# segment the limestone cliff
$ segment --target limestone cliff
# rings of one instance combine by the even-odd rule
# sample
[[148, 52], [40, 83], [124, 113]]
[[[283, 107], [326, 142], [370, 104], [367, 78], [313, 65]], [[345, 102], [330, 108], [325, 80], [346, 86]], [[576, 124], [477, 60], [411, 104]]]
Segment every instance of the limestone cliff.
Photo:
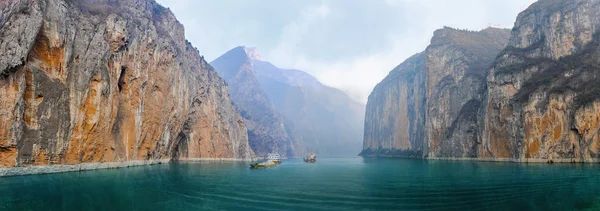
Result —
[[0, 167], [150, 160], [160, 159], [213, 158], [230, 158], [249, 159], [254, 155], [248, 144], [246, 128], [240, 115], [236, 113], [228, 96], [228, 86], [184, 38], [184, 29], [171, 12], [151, 0], [7, 0], [0, 3]]
[[427, 55], [425, 62], [427, 67], [426, 80], [426, 122], [425, 126], [428, 143], [427, 157], [476, 157], [481, 150], [480, 139], [480, 109], [485, 99], [486, 77], [490, 67], [496, 56], [506, 45], [510, 35], [508, 30], [492, 28], [488, 28], [478, 32], [460, 31], [447, 28], [435, 31], [430, 46], [426, 49]]
[[519, 15], [513, 29], [511, 38], [506, 49], [500, 54], [488, 77], [488, 84], [485, 123], [482, 146], [486, 149], [480, 156], [496, 159], [502, 158], [519, 161], [547, 161], [545, 160], [576, 162], [582, 161], [589, 162], [600, 161], [600, 142], [599, 138], [600, 124], [600, 79], [600, 35], [597, 31], [600, 27], [600, 1], [592, 0], [570, 1], [547, 0], [535, 3]]
[[[442, 31], [436, 31], [432, 43], [418, 60], [424, 64], [417, 74], [424, 78], [404, 77], [391, 82], [384, 80], [370, 96], [367, 112], [364, 155], [381, 156], [407, 155], [389, 152], [396, 150], [408, 151], [410, 156], [422, 149], [426, 150], [414, 156], [433, 158], [451, 158], [525, 162], [600, 162], [600, 89], [599, 83], [600, 67], [600, 1], [594, 0], [568, 1], [554, 0], [543, 0], [533, 4], [518, 16], [506, 47], [495, 56], [492, 52], [507, 41], [498, 29], [488, 42], [468, 37], [473, 46], [447, 45], [438, 42], [449, 37]], [[404, 93], [412, 93], [424, 89], [425, 93], [423, 98], [424, 106], [417, 108], [406, 108], [415, 100]], [[389, 76], [408, 73], [414, 69], [410, 58]], [[415, 112], [425, 119], [424, 123], [418, 121], [417, 129], [423, 127], [425, 131], [413, 133], [414, 121], [408, 117]], [[420, 137], [425, 136], [419, 146], [413, 146], [412, 136]], [[388, 119], [401, 119], [397, 123]], [[462, 48], [467, 51], [455, 51]], [[485, 71], [488, 64], [490, 71]], [[421, 109], [426, 109], [424, 115]]]
[[248, 128], [249, 141], [252, 148], [259, 156], [265, 157], [267, 153], [276, 152], [280, 153], [284, 157], [294, 157], [294, 144], [288, 133], [290, 127], [286, 124], [284, 118], [273, 107], [266, 93], [262, 90], [258, 81], [255, 76], [252, 60], [258, 58], [258, 54], [256, 50], [240, 46], [229, 51], [212, 62], [211, 63], [222, 78], [227, 81], [230, 87], [229, 92], [237, 110], [240, 112]]
[[477, 32], [447, 28], [435, 31], [431, 43], [425, 51], [410, 58], [391, 71], [387, 77], [375, 87], [368, 100], [365, 121], [363, 156], [437, 157], [473, 157], [479, 153], [479, 118], [480, 108], [484, 100], [485, 77], [496, 55], [502, 50], [509, 38], [509, 30], [490, 28]]
[[425, 89], [426, 79], [425, 53], [420, 53], [411, 57], [391, 71], [389, 75], [377, 85], [369, 96], [366, 107], [364, 131], [364, 139], [362, 156], [388, 156], [411, 157], [423, 157], [427, 151], [427, 144], [425, 137], [425, 113], [426, 93]]

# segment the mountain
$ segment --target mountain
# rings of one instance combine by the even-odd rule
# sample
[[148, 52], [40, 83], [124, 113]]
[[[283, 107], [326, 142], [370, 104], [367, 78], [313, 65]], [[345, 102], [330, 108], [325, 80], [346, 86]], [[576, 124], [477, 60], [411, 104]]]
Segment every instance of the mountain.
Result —
[[[239, 107], [246, 107], [248, 96], [259, 96], [269, 102], [262, 102], [271, 106], [280, 116], [284, 123], [286, 132], [291, 139], [295, 154], [299, 156], [312, 152], [318, 153], [320, 157], [330, 157], [355, 156], [360, 150], [362, 135], [362, 124], [364, 117], [364, 105], [351, 100], [344, 92], [324, 85], [308, 73], [299, 70], [281, 69], [266, 61], [262, 60], [257, 50], [253, 48], [237, 47], [211, 63], [229, 84], [233, 87], [242, 80], [252, 82], [252, 88], [240, 88], [245, 92], [238, 96], [232, 88], [230, 93], [235, 104]], [[247, 69], [244, 74], [228, 71], [237, 69], [242, 60]], [[246, 56], [233, 57], [232, 52], [246, 53]], [[227, 68], [227, 66], [235, 63], [234, 68]], [[242, 97], [239, 103], [235, 96]]]
[[294, 124], [296, 138], [301, 140], [303, 147], [299, 147], [307, 153], [316, 152], [321, 157], [334, 157], [355, 156], [361, 149], [365, 105], [352, 100], [342, 91], [322, 84], [314, 77], [300, 70], [280, 69], [268, 62], [253, 59], [253, 66], [259, 82], [272, 101], [275, 108]]
[[431, 43], [425, 51], [411, 57], [391, 71], [374, 89], [369, 97], [366, 110], [363, 150], [361, 156], [389, 156], [412, 157], [476, 157], [480, 151], [479, 138], [481, 105], [485, 102], [486, 75], [496, 56], [508, 42], [510, 31], [502, 29], [489, 28], [476, 32], [446, 27], [435, 31]]
[[283, 156], [290, 157], [294, 157], [294, 145], [286, 130], [289, 128], [285, 123], [283, 118], [273, 107], [267, 95], [262, 89], [258, 81], [255, 76], [254, 69], [252, 64], [253, 54], [251, 50], [244, 47], [236, 47], [210, 63], [219, 74], [229, 85], [229, 93], [234, 103], [237, 110], [241, 114], [248, 129], [248, 133], [250, 145], [257, 155], [264, 157], [269, 153], [274, 152], [278, 152]]
[[[375, 89], [369, 98], [367, 108], [363, 156], [406, 156], [427, 158], [466, 159], [525, 162], [600, 162], [600, 88], [599, 84], [600, 66], [600, 17], [600, 2], [593, 0], [571, 1], [545, 0], [536, 2], [519, 14], [507, 41], [505, 31], [497, 29], [487, 29], [480, 32], [465, 32], [445, 28], [436, 32], [427, 50], [410, 58], [395, 69]], [[498, 48], [507, 42], [505, 49]]]
[[91, 164], [84, 167], [64, 167], [68, 169], [114, 167], [115, 163], [145, 163], [167, 159], [221, 158], [250, 159], [255, 155], [248, 144], [247, 130], [240, 115], [236, 112], [229, 98], [227, 85], [184, 37], [184, 28], [170, 11], [151, 0], [97, 0], [93, 1], [39, 0], [34, 1], [17, 0], [0, 3], [0, 105], [0, 167], [65, 164]]

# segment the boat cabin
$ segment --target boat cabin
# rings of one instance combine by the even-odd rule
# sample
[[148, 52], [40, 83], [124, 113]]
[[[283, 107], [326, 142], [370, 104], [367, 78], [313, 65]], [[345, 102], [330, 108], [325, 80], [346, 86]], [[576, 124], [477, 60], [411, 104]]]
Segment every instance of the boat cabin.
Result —
[[280, 159], [280, 155], [277, 153], [268, 153], [267, 155], [267, 159], [270, 160], [278, 160]]

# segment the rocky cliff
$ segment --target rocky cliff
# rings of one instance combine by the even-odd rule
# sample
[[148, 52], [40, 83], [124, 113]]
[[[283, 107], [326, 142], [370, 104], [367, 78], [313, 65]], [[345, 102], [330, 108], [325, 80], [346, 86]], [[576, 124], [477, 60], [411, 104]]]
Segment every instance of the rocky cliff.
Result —
[[227, 85], [184, 38], [184, 29], [171, 12], [151, 0], [7, 0], [0, 3], [0, 167], [108, 162], [143, 161], [160, 159], [213, 158], [230, 158], [249, 159], [254, 155], [247, 142], [247, 131], [242, 119], [235, 111], [229, 98]]
[[600, 161], [599, 121], [600, 117], [600, 61], [600, 38], [598, 32], [600, 28], [600, 1], [591, 0], [571, 1], [545, 0], [535, 3], [519, 15], [513, 29], [511, 38], [506, 49], [499, 55], [488, 77], [487, 101], [485, 107], [485, 128], [483, 132], [482, 145], [485, 150], [480, 156], [497, 159], [502, 158], [520, 161], [552, 161], [595, 162]]
[[275, 110], [268, 96], [261, 88], [260, 84], [255, 76], [252, 60], [259, 58], [255, 49], [248, 48], [239, 46], [229, 51], [212, 62], [211, 63], [222, 78], [227, 81], [230, 87], [229, 93], [237, 109], [244, 119], [245, 123], [248, 128], [248, 133], [250, 145], [257, 155], [264, 157], [269, 153], [273, 152], [277, 152], [286, 157], [294, 157], [294, 144], [288, 133], [290, 126], [286, 125], [285, 121], [281, 114]]
[[[442, 31], [437, 31], [426, 51], [412, 59], [421, 62], [425, 66], [415, 74], [424, 78], [404, 77], [391, 82], [385, 80], [376, 87], [369, 99], [365, 132], [365, 149], [362, 155], [373, 156], [406, 156], [393, 150], [401, 150], [417, 157], [438, 158], [463, 158], [503, 161], [532, 162], [600, 162], [600, 86], [598, 86], [600, 70], [600, 1], [592, 0], [573, 1], [545, 0], [536, 2], [518, 16], [506, 47], [500, 51], [498, 47], [507, 42], [503, 32], [496, 30], [487, 42], [473, 38], [467, 38], [473, 46], [448, 45], [440, 48], [439, 41], [449, 37]], [[414, 93], [416, 90], [425, 90], [421, 108], [409, 108], [405, 106], [417, 101], [412, 98], [401, 93]], [[394, 75], [406, 74], [412, 70], [415, 62], [410, 59], [389, 74], [388, 79]], [[425, 119], [424, 123], [418, 121], [416, 127], [407, 114], [416, 113]], [[412, 136], [422, 138], [422, 134], [425, 138], [414, 143]], [[413, 127], [425, 129], [415, 134]], [[407, 143], [421, 144], [419, 148]], [[390, 122], [389, 119], [401, 119], [397, 122]], [[427, 149], [420, 153], [416, 153], [421, 149]], [[462, 48], [467, 51], [455, 51]]]
[[432, 40], [426, 51], [427, 55], [425, 62], [427, 67], [426, 80], [426, 122], [425, 127], [428, 143], [427, 157], [476, 157], [482, 150], [480, 144], [480, 109], [485, 99], [486, 77], [490, 67], [499, 52], [505, 47], [510, 35], [508, 30], [492, 28], [488, 28], [478, 32], [461, 31], [445, 28], [435, 32]]
[[485, 97], [486, 75], [495, 57], [507, 43], [510, 31], [502, 29], [488, 28], [478, 32], [445, 28], [435, 31], [430, 44], [425, 51], [411, 57], [397, 67], [381, 82], [375, 87], [368, 100], [365, 120], [363, 156], [437, 157], [473, 157], [479, 153], [480, 109]]
[[388, 156], [411, 157], [422, 157], [426, 154], [428, 146], [425, 137], [425, 107], [426, 99], [425, 94], [426, 74], [425, 57], [426, 53], [421, 53], [411, 57], [391, 71], [389, 75], [377, 85], [369, 96], [366, 108], [365, 116], [363, 150], [359, 155], [366, 156]]

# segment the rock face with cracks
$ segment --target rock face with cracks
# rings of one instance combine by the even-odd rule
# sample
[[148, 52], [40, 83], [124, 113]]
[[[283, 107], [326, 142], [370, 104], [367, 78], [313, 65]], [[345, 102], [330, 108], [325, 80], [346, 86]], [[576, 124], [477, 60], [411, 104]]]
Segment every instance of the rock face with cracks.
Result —
[[535, 3], [519, 15], [513, 29], [511, 38], [507, 47], [498, 57], [488, 77], [487, 103], [484, 107], [486, 115], [484, 121], [485, 127], [482, 134], [482, 145], [485, 151], [481, 156], [493, 158], [506, 158], [519, 161], [534, 161], [595, 162], [600, 161], [599, 123], [600, 105], [600, 39], [598, 31], [600, 27], [600, 1], [591, 0], [573, 1], [546, 0]]
[[184, 29], [171, 12], [151, 0], [9, 0], [0, 2], [0, 167], [9, 167], [112, 162], [146, 161], [170, 159], [217, 158], [251, 159], [254, 155], [248, 143], [247, 130], [241, 117], [235, 110], [229, 98], [227, 85], [184, 37]]
[[478, 32], [452, 29], [447, 27], [435, 31], [431, 43], [425, 51], [411, 57], [397, 67], [381, 82], [377, 85], [369, 97], [366, 110], [363, 156], [390, 156], [423, 158], [428, 157], [472, 157], [478, 154], [480, 123], [479, 112], [485, 98], [486, 77], [489, 66], [493, 63], [495, 57], [507, 43], [510, 31], [504, 29], [488, 28]]
[[365, 124], [364, 156], [406, 156], [426, 158], [463, 159], [527, 162], [600, 162], [599, 120], [600, 116], [600, 33], [600, 1], [594, 0], [570, 1], [546, 0], [536, 2], [518, 16], [505, 48], [501, 50], [495, 47], [507, 42], [499, 32], [486, 44], [475, 38], [468, 38], [470, 42], [478, 43], [461, 52], [455, 51], [463, 41], [448, 45], [443, 40], [452, 37], [442, 31], [436, 31], [432, 43], [426, 51], [413, 57], [402, 64], [377, 86], [369, 98]]

